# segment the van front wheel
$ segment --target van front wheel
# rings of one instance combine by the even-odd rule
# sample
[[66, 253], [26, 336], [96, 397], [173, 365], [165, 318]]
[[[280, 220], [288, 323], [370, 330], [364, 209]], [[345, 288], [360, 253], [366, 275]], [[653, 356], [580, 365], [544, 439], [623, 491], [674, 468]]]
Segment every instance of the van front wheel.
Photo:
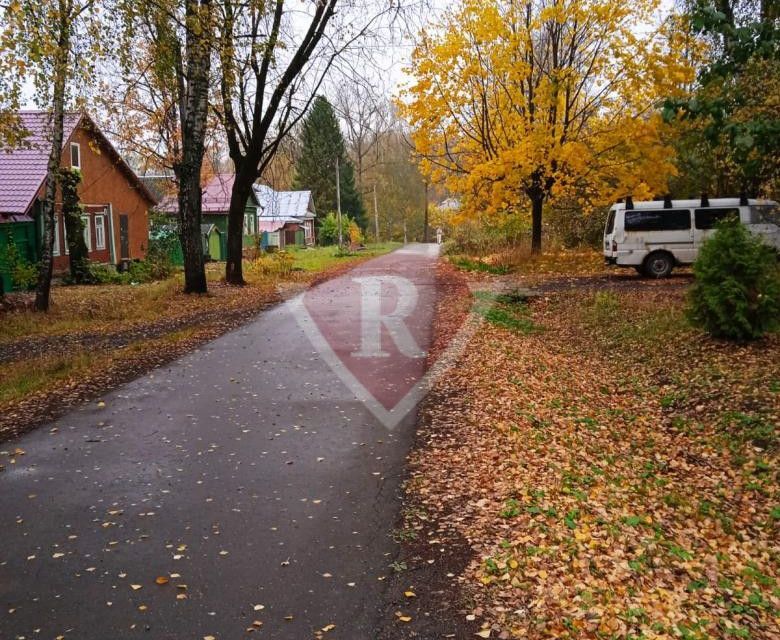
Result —
[[662, 251], [657, 251], [648, 255], [643, 264], [644, 273], [649, 277], [656, 278], [663, 278], [667, 277], [671, 274], [674, 267], [674, 259], [669, 253]]

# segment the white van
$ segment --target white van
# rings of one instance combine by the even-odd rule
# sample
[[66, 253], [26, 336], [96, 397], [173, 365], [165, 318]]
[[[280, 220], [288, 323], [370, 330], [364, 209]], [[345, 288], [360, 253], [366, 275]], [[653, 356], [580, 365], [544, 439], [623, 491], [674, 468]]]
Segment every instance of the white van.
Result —
[[676, 265], [693, 264], [703, 243], [714, 231], [719, 220], [735, 216], [754, 233], [761, 236], [765, 243], [780, 251], [780, 211], [776, 202], [765, 200], [731, 198], [705, 199], [699, 200], [677, 200], [622, 202], [613, 205], [609, 211], [604, 234], [604, 256], [608, 264], [634, 268], [640, 273], [654, 278], [667, 277]]

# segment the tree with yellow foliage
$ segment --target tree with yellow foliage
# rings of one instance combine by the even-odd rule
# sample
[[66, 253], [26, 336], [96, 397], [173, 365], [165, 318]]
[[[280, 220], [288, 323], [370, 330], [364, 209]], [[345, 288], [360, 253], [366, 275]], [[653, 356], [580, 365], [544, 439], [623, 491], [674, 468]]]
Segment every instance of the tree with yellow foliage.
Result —
[[604, 204], [628, 193], [639, 198], [665, 192], [668, 177], [674, 174], [673, 152], [661, 139], [662, 120], [656, 106], [662, 98], [677, 94], [683, 84], [692, 80], [692, 72], [670, 38], [683, 37], [671, 29], [650, 29], [658, 0], [461, 0], [433, 30], [423, 33], [412, 59], [411, 71], [416, 81], [403, 93], [401, 109], [413, 126], [413, 139], [427, 176], [463, 196], [463, 213], [514, 211], [531, 203], [532, 251], [541, 251], [542, 213], [545, 203], [573, 199], [583, 208]]

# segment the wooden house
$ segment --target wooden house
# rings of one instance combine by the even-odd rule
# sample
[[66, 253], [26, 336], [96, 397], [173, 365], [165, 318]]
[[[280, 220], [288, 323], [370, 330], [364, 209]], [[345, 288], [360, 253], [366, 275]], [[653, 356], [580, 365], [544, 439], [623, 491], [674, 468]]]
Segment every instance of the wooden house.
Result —
[[[80, 169], [82, 180], [78, 192], [84, 210], [85, 236], [89, 260], [117, 265], [129, 261], [144, 258], [148, 244], [148, 211], [155, 203], [155, 199], [87, 114], [74, 112], [65, 114], [63, 145], [60, 167]], [[21, 111], [20, 116], [21, 124], [28, 134], [21, 144], [12, 149], [0, 149], [0, 275], [3, 279], [3, 290], [11, 289], [11, 280], [2, 260], [10, 238], [21, 255], [33, 263], [40, 259], [43, 230], [41, 211], [51, 143], [51, 115], [41, 111]], [[58, 195], [55, 211], [54, 270], [60, 272], [67, 270], [69, 263], [64, 224]]]
[[[204, 255], [211, 260], [221, 261], [227, 258], [227, 241], [228, 215], [233, 184], [235, 178], [234, 174], [220, 173], [215, 175], [207, 181], [203, 187], [202, 200], [201, 226]], [[258, 239], [257, 216], [259, 205], [256, 197], [253, 192], [246, 203], [244, 215], [244, 247], [256, 246]], [[175, 195], [168, 195], [156, 209], [162, 212], [174, 216], [178, 214], [178, 203]]]
[[267, 247], [273, 247], [281, 249], [292, 246], [312, 246], [315, 242], [314, 223], [316, 212], [311, 191], [277, 191], [266, 185], [260, 184], [254, 184], [254, 191], [260, 206], [258, 217], [258, 228], [262, 236], [262, 246]]

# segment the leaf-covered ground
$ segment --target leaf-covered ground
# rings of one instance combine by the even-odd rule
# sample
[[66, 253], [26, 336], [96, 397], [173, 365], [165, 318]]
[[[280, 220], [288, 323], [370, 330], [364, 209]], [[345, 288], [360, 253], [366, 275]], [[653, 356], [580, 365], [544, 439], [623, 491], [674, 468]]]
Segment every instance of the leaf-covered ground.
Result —
[[531, 638], [780, 638], [778, 571], [780, 528], [777, 425], [780, 418], [780, 337], [776, 335], [753, 345], [737, 346], [713, 341], [687, 325], [683, 313], [686, 279], [658, 283], [597, 275], [546, 289], [544, 278], [533, 281], [544, 294], [526, 304], [517, 296], [482, 293], [484, 323], [458, 364], [438, 382], [426, 405], [411, 464], [403, 529], [417, 550], [429, 548], [431, 559], [466, 540], [470, 548], [465, 569], [451, 571], [446, 598], [459, 591], [459, 604], [449, 609], [465, 621], [450, 637]]

